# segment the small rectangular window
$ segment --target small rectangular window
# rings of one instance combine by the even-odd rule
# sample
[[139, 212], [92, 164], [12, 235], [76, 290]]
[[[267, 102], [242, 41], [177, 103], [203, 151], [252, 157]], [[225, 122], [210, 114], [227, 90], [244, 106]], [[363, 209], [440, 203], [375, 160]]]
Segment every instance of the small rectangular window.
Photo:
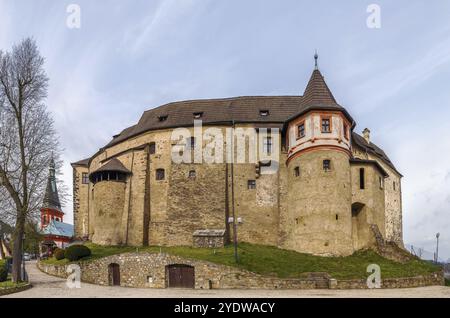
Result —
[[396, 184], [394, 180], [393, 183], [393, 190], [396, 191]]
[[155, 142], [151, 142], [149, 145], [149, 154], [155, 154], [156, 152], [156, 146]]
[[88, 173], [82, 173], [82, 184], [88, 184], [89, 182], [89, 180]]
[[190, 170], [189, 173], [189, 178], [191, 179], [195, 179], [196, 177], [196, 171], [194, 170]]
[[256, 189], [256, 181], [254, 180], [248, 180], [248, 189]]
[[329, 118], [322, 118], [322, 133], [330, 133], [331, 131], [331, 118], [327, 117]]
[[330, 171], [331, 169], [331, 160], [323, 160], [323, 170], [326, 171]]
[[265, 117], [269, 116], [269, 110], [260, 110], [260, 115], [264, 117]]
[[300, 175], [300, 166], [299, 168], [298, 166], [294, 168], [294, 175], [295, 177], [299, 177]]
[[384, 187], [384, 180], [380, 175], [379, 179], [379, 183], [380, 189], [383, 189]]
[[199, 119], [203, 117], [203, 112], [197, 112], [193, 113], [194, 120], [195, 119]]
[[359, 173], [360, 185], [360, 189], [365, 189], [365, 170], [364, 168], [360, 168]]
[[299, 124], [297, 128], [297, 138], [300, 139], [298, 138], [303, 138], [305, 135], [305, 126], [304, 122], [300, 124]]
[[156, 172], [156, 180], [164, 180], [165, 178], [165, 170], [163, 169], [157, 169]]

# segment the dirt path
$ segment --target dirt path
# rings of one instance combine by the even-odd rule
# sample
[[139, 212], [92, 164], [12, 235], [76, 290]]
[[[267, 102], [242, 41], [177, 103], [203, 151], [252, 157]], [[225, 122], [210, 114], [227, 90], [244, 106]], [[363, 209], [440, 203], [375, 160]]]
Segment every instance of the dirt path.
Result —
[[436, 286], [419, 288], [403, 289], [361, 290], [194, 290], [172, 289], [145, 289], [118, 287], [107, 287], [83, 283], [79, 289], [71, 289], [66, 286], [66, 281], [43, 273], [37, 268], [35, 262], [28, 262], [27, 269], [33, 288], [20, 293], [4, 296], [5, 297], [22, 297], [26, 298], [31, 297], [43, 298], [66, 297], [72, 298], [87, 297], [104, 297], [108, 298], [127, 297], [145, 298], [146, 297], [167, 297], [182, 298], [203, 297], [207, 298], [211, 297], [224, 298], [263, 298], [296, 297], [306, 298], [315, 297], [333, 297], [344, 298], [374, 297], [378, 298], [389, 297], [443, 297], [450, 298], [450, 287]]

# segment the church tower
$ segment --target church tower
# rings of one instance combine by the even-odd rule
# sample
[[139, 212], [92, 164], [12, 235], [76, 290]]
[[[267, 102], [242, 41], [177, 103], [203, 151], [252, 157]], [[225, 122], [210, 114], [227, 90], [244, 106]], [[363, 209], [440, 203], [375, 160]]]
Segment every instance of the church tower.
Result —
[[55, 163], [52, 157], [49, 168], [49, 174], [45, 193], [43, 201], [43, 205], [41, 209], [41, 229], [45, 228], [51, 221], [61, 222], [62, 224], [64, 214], [62, 210], [61, 205], [59, 199], [57, 187], [56, 183], [55, 168]]

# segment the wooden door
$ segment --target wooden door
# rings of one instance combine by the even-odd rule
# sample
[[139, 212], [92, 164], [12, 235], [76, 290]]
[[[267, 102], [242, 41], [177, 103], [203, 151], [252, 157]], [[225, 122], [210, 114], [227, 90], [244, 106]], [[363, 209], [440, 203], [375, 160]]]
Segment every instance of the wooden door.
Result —
[[168, 287], [173, 288], [195, 288], [195, 276], [194, 267], [187, 265], [170, 265], [167, 267], [168, 283]]
[[109, 284], [112, 286], [120, 286], [120, 267], [119, 265], [114, 263], [115, 264], [110, 264], [108, 270], [109, 268]]

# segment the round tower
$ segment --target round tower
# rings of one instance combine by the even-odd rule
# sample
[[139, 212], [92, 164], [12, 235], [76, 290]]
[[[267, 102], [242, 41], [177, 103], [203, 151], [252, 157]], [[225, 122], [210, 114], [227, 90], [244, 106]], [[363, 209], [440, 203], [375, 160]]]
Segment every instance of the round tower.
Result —
[[119, 245], [123, 243], [123, 237], [121, 229], [122, 219], [124, 209], [126, 185], [127, 176], [132, 173], [122, 165], [119, 160], [114, 158], [104, 165], [89, 175], [90, 181], [94, 184], [93, 195], [93, 229], [92, 242], [101, 245]]
[[288, 172], [288, 199], [284, 225], [286, 236], [283, 243], [284, 247], [301, 252], [325, 255], [348, 255], [353, 253], [351, 223], [351, 177], [350, 170], [351, 144], [350, 137], [353, 126], [353, 120], [343, 107], [338, 105], [317, 67], [317, 54], [316, 57], [316, 67], [306, 88], [300, 107], [300, 112], [289, 120], [285, 129], [288, 152], [286, 165]]

